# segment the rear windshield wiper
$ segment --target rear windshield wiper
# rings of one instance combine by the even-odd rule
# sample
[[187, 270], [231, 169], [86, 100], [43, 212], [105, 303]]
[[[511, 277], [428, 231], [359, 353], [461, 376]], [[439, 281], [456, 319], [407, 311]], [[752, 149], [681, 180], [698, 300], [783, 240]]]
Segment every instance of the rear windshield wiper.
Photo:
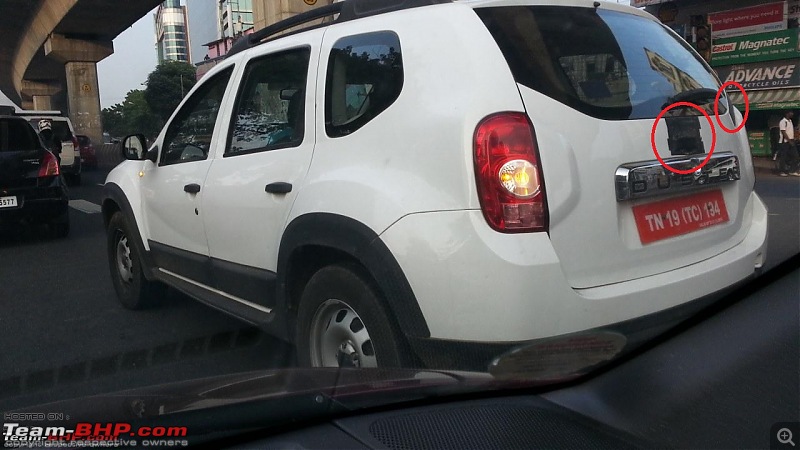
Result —
[[668, 98], [662, 108], [666, 108], [672, 104], [678, 102], [687, 102], [696, 103], [699, 101], [713, 99], [716, 97], [717, 91], [709, 88], [701, 88], [684, 91], [676, 94]]

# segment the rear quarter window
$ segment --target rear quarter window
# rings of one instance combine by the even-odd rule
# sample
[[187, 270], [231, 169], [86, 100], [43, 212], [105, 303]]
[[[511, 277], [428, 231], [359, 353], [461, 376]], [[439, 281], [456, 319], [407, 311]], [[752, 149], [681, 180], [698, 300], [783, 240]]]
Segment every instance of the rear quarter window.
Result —
[[325, 118], [327, 135], [331, 137], [341, 137], [352, 133], [365, 125], [387, 109], [399, 96], [402, 90], [404, 77], [402, 56], [399, 38], [393, 31], [381, 31], [342, 38], [335, 43], [331, 52], [326, 75]]
[[40, 148], [38, 136], [31, 126], [25, 120], [4, 119], [0, 119], [0, 152], [19, 151], [26, 151], [35, 150]]
[[[478, 15], [491, 33], [505, 57], [517, 82], [581, 112], [600, 119], [615, 120], [655, 118], [675, 94], [701, 88], [718, 89], [718, 80], [711, 70], [686, 44], [669, 33], [661, 24], [646, 18], [622, 12], [591, 8], [551, 6], [508, 6], [475, 9]], [[713, 109], [713, 97], [704, 106], [710, 113]]]

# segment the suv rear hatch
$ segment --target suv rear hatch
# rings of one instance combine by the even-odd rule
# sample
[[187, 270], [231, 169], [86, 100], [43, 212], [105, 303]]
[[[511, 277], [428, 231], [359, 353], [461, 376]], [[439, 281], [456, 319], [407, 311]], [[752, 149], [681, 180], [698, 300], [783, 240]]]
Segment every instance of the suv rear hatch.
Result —
[[41, 147], [34, 131], [25, 121], [17, 119], [0, 118], [0, 195], [18, 188], [37, 187], [39, 169], [44, 151]]
[[[753, 183], [749, 151], [741, 132], [732, 135], [713, 125], [695, 109], [681, 106], [671, 110], [659, 121], [655, 137], [658, 154], [677, 170], [690, 170], [705, 159], [712, 143], [712, 131], [716, 132], [714, 159], [702, 170], [685, 175], [672, 174], [658, 162], [651, 144], [651, 129], [664, 107], [681, 99], [701, 106], [714, 120], [713, 103], [720, 81], [698, 55], [685, 43], [652, 18], [634, 10], [606, 4], [596, 8], [588, 1], [576, 6], [488, 6], [475, 9], [503, 53], [518, 84], [524, 106], [534, 128], [546, 187], [550, 218], [549, 233], [567, 279], [574, 288], [595, 287], [649, 276], [692, 264], [724, 252], [743, 240], [749, 221], [747, 205]], [[723, 93], [720, 103], [720, 119], [727, 128], [735, 128], [734, 116]]]

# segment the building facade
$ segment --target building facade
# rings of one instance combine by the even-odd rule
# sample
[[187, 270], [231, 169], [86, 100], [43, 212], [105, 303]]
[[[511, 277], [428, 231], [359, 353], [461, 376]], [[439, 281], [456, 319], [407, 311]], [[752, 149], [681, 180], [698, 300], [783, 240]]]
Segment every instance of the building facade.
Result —
[[252, 0], [253, 19], [254, 27], [256, 31], [277, 22], [291, 17], [300, 13], [308, 11], [318, 7], [331, 4], [335, 0]]
[[247, 30], [253, 28], [253, 0], [221, 0], [218, 2], [219, 32], [218, 38], [234, 37]]
[[795, 111], [795, 117], [800, 117], [800, 35], [800, 0], [631, 0], [632, 6], [642, 6], [691, 43], [715, 70], [722, 83], [735, 82], [742, 86], [744, 92], [732, 85], [727, 87], [728, 98], [743, 113], [749, 108], [749, 115], [746, 126], [753, 156], [767, 156], [773, 154], [777, 147], [778, 123], [786, 111]]
[[191, 61], [191, 56], [188, 41], [188, 26], [187, 21], [186, 8], [180, 4], [180, 0], [165, 0], [158, 8], [154, 16], [156, 48], [157, 50], [159, 63], [169, 60], [187, 62]]

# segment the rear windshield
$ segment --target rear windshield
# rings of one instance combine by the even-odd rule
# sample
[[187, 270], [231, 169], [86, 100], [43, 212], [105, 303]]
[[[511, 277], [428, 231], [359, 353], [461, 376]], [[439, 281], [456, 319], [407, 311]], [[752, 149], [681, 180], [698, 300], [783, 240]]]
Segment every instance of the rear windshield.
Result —
[[[58, 137], [59, 140], [63, 142], [67, 141], [71, 141], [73, 136], [71, 131], [67, 122], [63, 120], [52, 120], [51, 124], [54, 135]], [[31, 119], [30, 122], [32, 126], [38, 128], [38, 123], [42, 119], [38, 118], [36, 119]]]
[[5, 119], [0, 119], [0, 152], [28, 151], [35, 150], [40, 148], [38, 136], [30, 125], [25, 120]]
[[[553, 6], [485, 7], [476, 11], [495, 39], [506, 58], [517, 82], [584, 113], [600, 119], [614, 120], [655, 118], [674, 95], [681, 92], [704, 88], [717, 90], [719, 86], [717, 78], [687, 44], [672, 35], [659, 23], [639, 16], [601, 9]], [[713, 96], [704, 107], [710, 111], [713, 107]]]

